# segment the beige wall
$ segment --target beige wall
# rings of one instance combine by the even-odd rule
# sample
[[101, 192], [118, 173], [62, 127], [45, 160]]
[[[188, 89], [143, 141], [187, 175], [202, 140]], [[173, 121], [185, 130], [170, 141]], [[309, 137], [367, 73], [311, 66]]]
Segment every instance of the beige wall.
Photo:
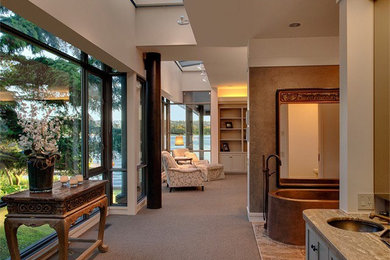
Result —
[[288, 149], [288, 173], [289, 178], [317, 178], [317, 175], [313, 172], [318, 169], [318, 104], [288, 104]]
[[373, 127], [374, 89], [373, 84], [374, 80], [373, 73], [374, 69], [373, 65], [374, 61], [373, 53], [374, 47], [373, 43], [374, 37], [374, 1], [356, 0], [351, 1], [341, 0], [339, 8], [340, 12], [340, 129], [340, 208], [347, 212], [358, 212], [358, 194], [373, 194], [373, 145], [374, 133]]
[[182, 73], [181, 71], [175, 63], [176, 62], [170, 61], [162, 61], [161, 64], [161, 82], [162, 96], [163, 96], [176, 103], [182, 103], [183, 101], [182, 88]]
[[328, 65], [339, 65], [339, 37], [307, 37], [305, 38], [285, 38], [263, 39], [252, 39], [249, 41], [248, 54], [249, 52], [248, 61], [249, 67], [289, 66]]
[[[337, 88], [339, 85], [339, 67], [331, 65], [329, 66], [307, 66], [285, 67], [254, 67], [249, 69], [249, 104], [251, 131], [250, 135], [249, 162], [249, 212], [263, 212], [263, 195], [262, 156], [276, 153], [275, 104], [275, 95], [277, 89], [299, 88]], [[271, 189], [276, 189], [275, 176], [271, 176]], [[271, 171], [275, 170], [273, 161], [271, 164]]]
[[211, 116], [211, 159], [212, 163], [218, 163], [219, 159], [219, 146], [218, 142], [219, 136], [218, 126], [219, 122], [218, 111], [218, 100], [217, 89], [212, 87], [211, 92], [211, 112], [210, 110]]
[[203, 77], [200, 71], [196, 72], [183, 72], [182, 75], [182, 90], [185, 91], [210, 91], [211, 87], [209, 81], [206, 80], [206, 82], [202, 81]]

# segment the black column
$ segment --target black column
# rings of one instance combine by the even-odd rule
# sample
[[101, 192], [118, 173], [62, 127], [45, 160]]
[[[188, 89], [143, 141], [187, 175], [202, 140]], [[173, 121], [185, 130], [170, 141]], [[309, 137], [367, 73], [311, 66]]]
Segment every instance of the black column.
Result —
[[146, 90], [145, 94], [146, 108], [146, 150], [147, 172], [147, 208], [154, 209], [161, 208], [162, 204], [161, 167], [161, 70], [160, 72], [161, 56], [159, 53], [146, 53], [145, 61], [146, 79]]

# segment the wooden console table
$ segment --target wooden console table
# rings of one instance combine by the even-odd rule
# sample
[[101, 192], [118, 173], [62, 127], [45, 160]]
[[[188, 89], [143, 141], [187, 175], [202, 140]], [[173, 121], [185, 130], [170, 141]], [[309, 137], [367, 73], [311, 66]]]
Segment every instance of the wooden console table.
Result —
[[[58, 182], [54, 183], [52, 193], [31, 193], [28, 190], [8, 195], [3, 197], [3, 201], [7, 203], [8, 213], [5, 220], [5, 231], [10, 255], [12, 260], [16, 260], [21, 259], [18, 248], [17, 235], [17, 230], [20, 225], [23, 225], [35, 227], [48, 224], [56, 231], [58, 237], [59, 259], [63, 260], [68, 259], [68, 252], [69, 242], [73, 241], [82, 242], [92, 242], [93, 244], [76, 259], [84, 259], [90, 255], [94, 249], [98, 248], [100, 252], [107, 252], [108, 247], [103, 244], [104, 230], [108, 205], [105, 193], [105, 185], [108, 181], [95, 181], [85, 180], [82, 185], [75, 188], [64, 187]], [[74, 238], [68, 237], [71, 224], [84, 214], [88, 214], [97, 207], [100, 209], [100, 218], [98, 236], [97, 240]]]

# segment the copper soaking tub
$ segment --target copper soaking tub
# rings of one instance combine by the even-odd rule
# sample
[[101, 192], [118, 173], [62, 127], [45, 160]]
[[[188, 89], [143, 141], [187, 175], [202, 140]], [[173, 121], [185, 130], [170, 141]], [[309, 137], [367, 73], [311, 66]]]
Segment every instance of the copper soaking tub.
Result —
[[284, 243], [295, 245], [305, 245], [305, 224], [302, 213], [306, 209], [339, 209], [339, 189], [280, 189], [269, 193], [268, 214], [268, 234], [271, 239]]

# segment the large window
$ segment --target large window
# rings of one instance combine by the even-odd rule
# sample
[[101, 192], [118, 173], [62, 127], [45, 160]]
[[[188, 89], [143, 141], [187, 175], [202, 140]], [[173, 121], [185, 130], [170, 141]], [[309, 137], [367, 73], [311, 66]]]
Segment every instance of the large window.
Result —
[[[43, 118], [43, 110], [52, 110], [50, 117], [62, 122], [58, 146], [61, 158], [55, 163], [55, 179], [62, 175], [70, 176], [82, 173], [86, 179], [108, 179], [110, 183], [109, 196], [111, 204], [127, 205], [126, 188], [127, 179], [126, 150], [126, 75], [113, 70], [99, 61], [1, 6], [0, 29], [0, 178], [0, 196], [28, 188], [26, 164], [22, 149], [17, 142], [23, 130], [18, 122], [17, 115], [23, 109], [32, 117]], [[36, 228], [21, 227], [18, 231], [19, 246], [24, 255], [35, 248], [31, 246], [54, 232], [47, 225]], [[6, 208], [0, 200], [0, 260], [9, 257], [3, 226]]]
[[169, 137], [170, 129], [170, 101], [167, 99], [163, 97], [162, 99], [161, 108], [161, 135], [162, 138], [161, 143], [161, 147], [162, 151], [166, 151], [170, 150], [170, 141]]
[[126, 98], [127, 94], [126, 87], [126, 77], [122, 75], [123, 76], [116, 76], [112, 77], [112, 169], [111, 171], [113, 199], [113, 204], [118, 205], [127, 205], [127, 119], [126, 121], [127, 113], [127, 106]]
[[[179, 148], [187, 148], [198, 156], [202, 161], [203, 159], [210, 160], [211, 158], [210, 117], [210, 104], [198, 104], [194, 105], [186, 104], [172, 104], [170, 106], [170, 148], [172, 150]], [[184, 142], [178, 142], [182, 137]]]
[[139, 100], [139, 116], [138, 114], [139, 126], [140, 143], [139, 150], [139, 161], [137, 167], [138, 174], [137, 177], [137, 200], [139, 201], [143, 199], [146, 195], [146, 179], [147, 169], [145, 149], [146, 145], [146, 129], [145, 112], [146, 114], [145, 107], [145, 81], [140, 78], [137, 79], [138, 89], [137, 93]]
[[[185, 105], [177, 104], [173, 104], [173, 102], [170, 106], [170, 149], [173, 150], [179, 148], [183, 148], [187, 146], [186, 144], [187, 142], [186, 137], [186, 109]], [[180, 138], [178, 137], [183, 137], [183, 143], [176, 141]]]
[[88, 163], [89, 169], [97, 168], [102, 166], [103, 148], [103, 130], [103, 107], [102, 103], [103, 87], [103, 80], [99, 77], [92, 74], [88, 73]]
[[[61, 157], [56, 164], [56, 175], [73, 175], [81, 173], [81, 67], [75, 64], [50, 53], [36, 46], [32, 48], [25, 42], [7, 33], [1, 32], [0, 37], [1, 42], [6, 42], [0, 49], [0, 142], [0, 156], [2, 164], [0, 168], [0, 196], [16, 191], [29, 188], [24, 157], [18, 144], [18, 140], [22, 130], [17, 119], [17, 114], [24, 110], [33, 117], [42, 118], [42, 110], [53, 109], [51, 116], [63, 122], [60, 139], [58, 145]], [[20, 250], [27, 247], [55, 231], [46, 225], [35, 229], [24, 227], [20, 228], [18, 234]], [[8, 249], [6, 245], [4, 230], [0, 230], [0, 259], [8, 258]], [[4, 206], [0, 210], [0, 229], [3, 229], [4, 217], [7, 212]]]

